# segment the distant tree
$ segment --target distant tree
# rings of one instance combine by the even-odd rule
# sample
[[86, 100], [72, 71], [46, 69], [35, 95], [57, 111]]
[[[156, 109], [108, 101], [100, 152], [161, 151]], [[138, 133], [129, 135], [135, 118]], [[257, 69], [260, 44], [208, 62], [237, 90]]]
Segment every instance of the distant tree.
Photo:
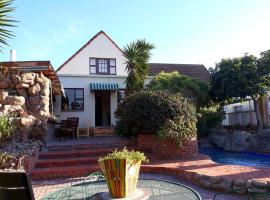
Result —
[[149, 65], [148, 62], [151, 56], [151, 55], [150, 51], [154, 48], [153, 44], [147, 42], [143, 39], [144, 40], [138, 40], [127, 45], [123, 50], [123, 54], [126, 59], [126, 69], [128, 73], [128, 76], [126, 80], [126, 95], [129, 95], [139, 91], [142, 90], [143, 86], [144, 86], [144, 82], [148, 74]]
[[182, 75], [178, 72], [177, 71], [170, 73], [166, 73], [162, 72], [160, 73], [151, 80], [148, 86], [149, 89], [154, 90], [165, 90], [173, 94], [180, 93], [180, 95], [187, 98], [193, 102], [196, 106], [198, 108], [203, 107], [207, 105], [209, 101], [208, 88], [208, 83], [203, 81], [199, 80], [183, 75]]
[[270, 86], [270, 50], [262, 52], [260, 58], [256, 58], [255, 56], [246, 54], [243, 57], [227, 59], [222, 59], [220, 63], [218, 63], [214, 69], [210, 69], [211, 77], [211, 91], [210, 93], [214, 101], [220, 102], [225, 104], [231, 101], [236, 98], [244, 99], [249, 96], [253, 99], [254, 105], [257, 121], [257, 131], [263, 130], [263, 124], [260, 112], [259, 105], [259, 100], [266, 92]]
[[3, 46], [8, 45], [7, 40], [9, 38], [15, 37], [14, 36], [12, 33], [13, 32], [7, 29], [10, 27], [14, 27], [14, 25], [13, 23], [17, 21], [13, 20], [12, 19], [10, 15], [14, 10], [14, 8], [10, 6], [13, 2], [13, 0], [0, 0], [0, 52], [3, 48]]

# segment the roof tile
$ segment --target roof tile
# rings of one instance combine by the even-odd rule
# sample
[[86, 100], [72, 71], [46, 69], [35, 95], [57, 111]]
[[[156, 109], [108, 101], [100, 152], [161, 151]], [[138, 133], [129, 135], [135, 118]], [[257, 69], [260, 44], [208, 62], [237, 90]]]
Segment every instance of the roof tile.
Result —
[[182, 74], [193, 78], [205, 81], [209, 81], [210, 77], [210, 73], [209, 72], [205, 67], [204, 65], [198, 64], [177, 64], [159, 63], [149, 63], [150, 67], [149, 68], [149, 76], [154, 76], [163, 71], [166, 73], [177, 71]]

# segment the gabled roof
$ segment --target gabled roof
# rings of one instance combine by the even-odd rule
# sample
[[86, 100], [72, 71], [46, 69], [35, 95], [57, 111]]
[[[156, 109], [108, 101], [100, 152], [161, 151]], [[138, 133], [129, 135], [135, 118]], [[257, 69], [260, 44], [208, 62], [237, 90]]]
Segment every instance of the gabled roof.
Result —
[[103, 31], [98, 32], [95, 36], [94, 36], [84, 45], [74, 54], [59, 67], [56, 71], [57, 72], [65, 66], [63, 65], [65, 65], [71, 60], [85, 48], [89, 45], [91, 44], [91, 42], [95, 40], [98, 36], [102, 34], [106, 37], [112, 42], [114, 46], [122, 52], [122, 50], [107, 34]]
[[163, 71], [166, 73], [177, 71], [182, 74], [193, 78], [205, 81], [209, 81], [210, 77], [210, 73], [209, 72], [205, 67], [204, 65], [198, 64], [176, 64], [158, 63], [149, 63], [150, 67], [149, 68], [149, 76], [154, 76]]

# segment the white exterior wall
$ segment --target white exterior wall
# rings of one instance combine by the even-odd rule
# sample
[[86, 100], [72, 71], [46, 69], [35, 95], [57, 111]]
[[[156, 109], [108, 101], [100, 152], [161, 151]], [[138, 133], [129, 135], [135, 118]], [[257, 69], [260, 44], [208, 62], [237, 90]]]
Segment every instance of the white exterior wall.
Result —
[[83, 49], [62, 68], [56, 73], [59, 75], [63, 74], [78, 75], [89, 75], [90, 73], [89, 60], [90, 57], [103, 58], [115, 58], [116, 60], [116, 75], [125, 76], [128, 74], [125, 70], [125, 60], [123, 56], [121, 51], [102, 33], [101, 33], [87, 46]]
[[[80, 117], [79, 124], [81, 126], [85, 126], [87, 123], [91, 126], [95, 126], [95, 93], [90, 91], [89, 83], [117, 83], [120, 89], [125, 89], [126, 85], [125, 84], [126, 76], [107, 76], [102, 75], [98, 76], [86, 75], [59, 75], [60, 82], [63, 84], [64, 88], [84, 88], [84, 111], [69, 111], [61, 112], [61, 106], [59, 102], [61, 98], [56, 98], [55, 109], [55, 114], [59, 116], [62, 121], [68, 117]], [[117, 107], [117, 92], [111, 92], [111, 124], [115, 126], [115, 120], [114, 113]]]

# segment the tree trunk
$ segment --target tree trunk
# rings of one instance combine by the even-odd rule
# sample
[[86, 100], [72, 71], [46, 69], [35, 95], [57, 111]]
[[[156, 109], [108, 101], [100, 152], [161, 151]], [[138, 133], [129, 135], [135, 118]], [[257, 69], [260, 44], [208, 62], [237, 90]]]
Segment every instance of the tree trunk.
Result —
[[263, 122], [262, 120], [260, 111], [259, 106], [259, 97], [252, 97], [254, 104], [255, 113], [256, 115], [257, 125], [256, 129], [257, 129], [256, 131], [258, 132], [262, 130], [263, 128]]

